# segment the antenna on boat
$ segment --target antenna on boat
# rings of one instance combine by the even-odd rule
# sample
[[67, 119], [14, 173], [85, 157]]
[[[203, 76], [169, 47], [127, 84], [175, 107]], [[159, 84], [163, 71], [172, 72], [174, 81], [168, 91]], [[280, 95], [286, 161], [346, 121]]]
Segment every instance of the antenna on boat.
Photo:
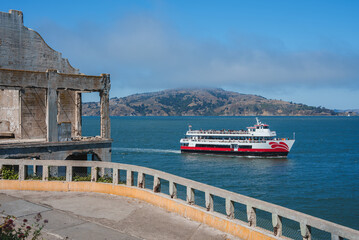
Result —
[[260, 125], [260, 121], [259, 121], [258, 117], [256, 117], [257, 125]]
[[295, 132], [293, 132], [293, 140], [295, 140]]

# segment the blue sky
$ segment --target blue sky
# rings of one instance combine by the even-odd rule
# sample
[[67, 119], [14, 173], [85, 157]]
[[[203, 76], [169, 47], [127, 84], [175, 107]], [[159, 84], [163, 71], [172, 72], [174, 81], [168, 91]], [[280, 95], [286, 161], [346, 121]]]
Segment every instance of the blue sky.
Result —
[[[290, 1], [256, 1], [226, 0], [138, 1], [131, 0], [109, 1], [8, 1], [0, 0], [0, 11], [6, 12], [10, 9], [23, 10], [25, 26], [38, 31], [52, 48], [63, 53], [73, 66], [86, 74], [110, 73], [112, 85], [111, 96], [125, 96], [129, 94], [173, 88], [216, 87], [243, 93], [256, 94], [269, 98], [286, 100], [310, 105], [341, 109], [359, 109], [359, 1]], [[84, 100], [92, 100], [94, 96], [89, 96]]]

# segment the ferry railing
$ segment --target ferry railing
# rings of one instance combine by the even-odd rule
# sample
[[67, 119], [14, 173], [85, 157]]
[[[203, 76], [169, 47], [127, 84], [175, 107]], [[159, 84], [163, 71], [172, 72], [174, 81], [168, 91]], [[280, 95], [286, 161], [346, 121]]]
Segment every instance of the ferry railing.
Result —
[[186, 134], [248, 134], [246, 135], [251, 134], [247, 131], [230, 130], [223, 130], [225, 131], [217, 130], [191, 130], [186, 132], [188, 133]]
[[183, 138], [182, 141], [183, 142], [219, 142], [219, 141], [225, 143], [266, 143], [272, 141], [279, 141], [292, 140], [294, 139], [284, 138], [280, 138], [273, 140], [237, 140], [233, 139], [229, 140], [223, 139], [197, 139]]
[[[31, 179], [36, 179], [44, 181], [59, 180], [70, 182], [73, 181], [109, 182], [106, 184], [124, 184], [130, 187], [140, 188], [144, 190], [151, 191], [155, 194], [165, 194], [171, 198], [180, 201], [184, 204], [194, 205], [201, 208], [205, 211], [222, 214], [225, 218], [242, 223], [246, 224], [251, 227], [269, 231], [271, 235], [279, 239], [329, 239], [335, 240], [346, 239], [359, 240], [359, 231], [315, 217], [283, 207], [226, 190], [153, 169], [132, 165], [108, 162], [86, 161], [34, 160], [12, 159], [0, 159], [0, 169], [11, 168], [18, 174], [17, 179], [23, 181], [31, 181]], [[51, 177], [52, 172], [59, 174], [59, 168], [65, 168], [64, 176]], [[222, 210], [217, 203], [222, 201], [223, 205]], [[81, 178], [76, 174], [79, 172], [85, 175]], [[81, 171], [81, 168], [86, 169], [88, 171]], [[36, 175], [37, 178], [30, 177]]]

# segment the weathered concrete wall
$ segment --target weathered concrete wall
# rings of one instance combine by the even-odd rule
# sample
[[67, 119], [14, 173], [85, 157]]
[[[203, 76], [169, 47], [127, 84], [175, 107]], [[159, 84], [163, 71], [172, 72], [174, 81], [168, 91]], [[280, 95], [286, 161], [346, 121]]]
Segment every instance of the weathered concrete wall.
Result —
[[[19, 96], [19, 92], [18, 90], [14, 90], [2, 89], [4, 90], [0, 90], [0, 121], [9, 123], [9, 127], [8, 131], [9, 131], [15, 134], [15, 138], [17, 138], [21, 137], [20, 124], [20, 106], [19, 104], [20, 100]], [[5, 131], [7, 130], [3, 129], [1, 130]]]
[[79, 70], [72, 67], [69, 63], [67, 59], [62, 58], [62, 55], [48, 46], [40, 35], [35, 31], [24, 26], [23, 23], [23, 16], [22, 12], [14, 10], [10, 10], [9, 13], [0, 12], [0, 51], [1, 55], [0, 62], [0, 68], [16, 69], [21, 70], [25, 70], [40, 71], [44, 72], [48, 69], [56, 69], [63, 73], [71, 73], [78, 74]]
[[[27, 158], [56, 159], [63, 160], [74, 153], [83, 156], [92, 152], [103, 161], [111, 161], [110, 119], [108, 113], [108, 96], [110, 88], [110, 77], [108, 73], [101, 76], [91, 76], [79, 74], [79, 70], [72, 67], [66, 59], [62, 58], [61, 53], [51, 49], [37, 32], [27, 28], [23, 24], [23, 15], [21, 11], [10, 10], [8, 14], [0, 11], [0, 126], [5, 132], [8, 128], [15, 132], [16, 137], [24, 139], [20, 142], [16, 139], [5, 139], [0, 146], [0, 156], [6, 158], [12, 157], [17, 158], [22, 157]], [[82, 91], [96, 91], [101, 93], [102, 108], [101, 127], [101, 138], [95, 138], [90, 141], [81, 139], [81, 95]], [[58, 128], [60, 123], [71, 123], [71, 137], [76, 137], [76, 142], [68, 136], [59, 142], [59, 130], [69, 129], [64, 127]], [[11, 133], [2, 133], [2, 138], [12, 138]], [[33, 141], [28, 139], [42, 139]], [[7, 122], [11, 122], [11, 127]]]
[[21, 136], [23, 139], [27, 139], [46, 138], [47, 131], [46, 120], [46, 90], [37, 88], [26, 88], [21, 91]]

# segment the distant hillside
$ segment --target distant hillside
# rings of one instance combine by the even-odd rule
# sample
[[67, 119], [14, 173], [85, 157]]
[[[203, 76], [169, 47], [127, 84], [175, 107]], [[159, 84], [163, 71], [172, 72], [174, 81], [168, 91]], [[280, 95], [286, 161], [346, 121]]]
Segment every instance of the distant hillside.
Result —
[[[313, 115], [342, 115], [334, 111], [320, 107], [315, 107], [278, 100], [272, 100], [256, 95], [244, 94], [228, 91], [221, 89], [175, 89], [149, 93], [136, 94], [121, 98], [114, 98], [110, 99], [110, 114], [114, 116], [244, 116], [263, 115], [267, 116], [274, 115], [280, 116]], [[100, 106], [98, 102], [83, 103], [83, 115], [88, 116], [98, 116], [100, 113]]]

